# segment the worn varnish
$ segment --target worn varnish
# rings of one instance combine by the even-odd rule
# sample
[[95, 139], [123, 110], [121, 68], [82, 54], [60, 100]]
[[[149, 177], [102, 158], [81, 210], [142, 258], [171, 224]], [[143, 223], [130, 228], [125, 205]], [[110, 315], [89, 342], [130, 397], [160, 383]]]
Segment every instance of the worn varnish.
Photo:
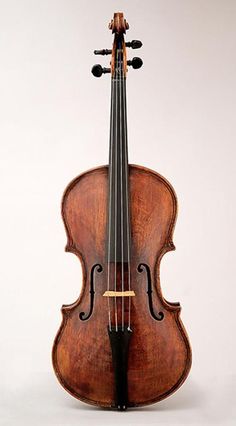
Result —
[[96, 64], [91, 71], [98, 77], [105, 73], [111, 72], [111, 113], [109, 165], [96, 168], [82, 174], [71, 182], [65, 191], [62, 202], [62, 215], [67, 235], [66, 251], [74, 253], [81, 260], [83, 279], [81, 294], [76, 302], [62, 307], [62, 323], [55, 339], [52, 356], [55, 372], [62, 386], [75, 397], [90, 404], [124, 410], [129, 407], [137, 407], [157, 402], [173, 393], [186, 380], [191, 364], [191, 351], [188, 339], [180, 317], [180, 304], [166, 301], [161, 292], [159, 271], [161, 258], [167, 252], [175, 249], [172, 238], [177, 212], [177, 201], [175, 193], [169, 182], [157, 173], [144, 167], [129, 165], [128, 155], [126, 100], [126, 85], [127, 65], [137, 69], [142, 65], [141, 59], [136, 57], [127, 61], [126, 46], [138, 48], [143, 44], [138, 39], [128, 43], [124, 42], [124, 34], [129, 27], [122, 13], [116, 13], [109, 27], [114, 34], [113, 50], [104, 50], [95, 52], [111, 53], [111, 70]]
[[[172, 237], [177, 211], [177, 203], [175, 194], [169, 183], [158, 174], [142, 167], [129, 166], [130, 181], [132, 250], [132, 288], [137, 296], [132, 298], [132, 325], [133, 333], [130, 345], [128, 361], [128, 393], [130, 406], [141, 406], [161, 400], [176, 390], [186, 378], [191, 365], [191, 352], [187, 337], [180, 318], [180, 306], [166, 301], [161, 294], [159, 275], [159, 264], [164, 253], [174, 249]], [[62, 205], [62, 213], [68, 236], [67, 250], [77, 254], [82, 263], [84, 278], [80, 299], [71, 305], [64, 305], [62, 309], [63, 321], [55, 341], [53, 352], [53, 362], [56, 373], [63, 386], [76, 397], [86, 402], [106, 407], [114, 405], [114, 386], [111, 351], [107, 337], [107, 304], [102, 295], [106, 290], [106, 277], [104, 272], [96, 275], [94, 312], [87, 322], [80, 322], [79, 313], [89, 309], [89, 271], [95, 262], [101, 263], [106, 271], [104, 258], [106, 233], [108, 187], [108, 167], [101, 167], [81, 175], [70, 184], [65, 193]], [[137, 271], [137, 265], [142, 262], [149, 264], [153, 274], [152, 279], [155, 284], [153, 291], [153, 303], [157, 311], [162, 310], [165, 315], [165, 321], [157, 322], [150, 316], [147, 296], [146, 277]]]

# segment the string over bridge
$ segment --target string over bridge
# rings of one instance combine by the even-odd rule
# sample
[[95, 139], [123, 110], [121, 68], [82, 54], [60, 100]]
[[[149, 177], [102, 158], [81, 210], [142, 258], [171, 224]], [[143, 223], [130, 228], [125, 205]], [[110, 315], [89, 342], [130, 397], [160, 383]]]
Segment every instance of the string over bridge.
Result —
[[108, 290], [102, 295], [105, 297], [118, 297], [116, 296], [126, 297], [135, 296], [135, 292], [130, 290], [124, 291], [112, 291]]

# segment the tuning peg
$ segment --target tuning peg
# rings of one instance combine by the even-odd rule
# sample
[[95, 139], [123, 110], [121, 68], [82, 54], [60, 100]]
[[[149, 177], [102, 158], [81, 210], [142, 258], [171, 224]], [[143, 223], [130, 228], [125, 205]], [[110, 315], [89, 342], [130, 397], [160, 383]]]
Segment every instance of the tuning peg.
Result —
[[136, 69], [140, 68], [143, 64], [143, 63], [142, 59], [138, 57], [134, 57], [132, 60], [128, 60], [127, 63], [128, 66], [132, 66], [135, 70]]
[[142, 47], [142, 42], [139, 40], [133, 40], [130, 42], [126, 42], [126, 47], [131, 47], [133, 49], [137, 49]]
[[91, 71], [94, 76], [97, 77], [101, 77], [102, 74], [109, 73], [111, 72], [111, 69], [109, 68], [104, 68], [99, 64], [97, 64], [93, 66]]
[[94, 54], [97, 55], [107, 55], [112, 53], [112, 50], [104, 49], [100, 50], [94, 50]]

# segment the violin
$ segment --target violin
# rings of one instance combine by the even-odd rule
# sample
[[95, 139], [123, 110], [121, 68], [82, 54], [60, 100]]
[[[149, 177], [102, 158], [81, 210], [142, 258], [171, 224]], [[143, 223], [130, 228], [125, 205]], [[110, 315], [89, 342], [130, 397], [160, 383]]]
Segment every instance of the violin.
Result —
[[158, 173], [142, 166], [130, 165], [128, 159], [126, 96], [126, 80], [129, 66], [137, 69], [142, 66], [142, 60], [137, 57], [127, 61], [127, 48], [136, 49], [143, 45], [138, 39], [127, 43], [124, 38], [129, 26], [122, 13], [115, 13], [109, 27], [114, 36], [112, 48], [95, 51], [95, 55], [111, 55], [110, 68], [103, 68], [97, 63], [92, 69], [93, 75], [97, 77], [107, 73], [111, 73], [111, 99], [109, 165], [98, 167], [81, 174], [72, 181], [65, 190], [62, 201], [62, 214], [67, 236], [66, 251], [74, 253], [81, 260], [83, 280], [80, 296], [74, 303], [62, 306], [62, 322], [54, 342], [52, 354], [53, 367], [60, 383], [72, 396], [88, 404], [121, 410], [155, 403], [169, 396], [180, 387], [188, 375], [191, 365], [191, 350], [188, 338], [180, 317], [180, 304], [167, 301], [161, 293], [159, 268], [162, 257], [167, 252], [175, 249], [172, 238], [177, 212], [177, 199], [171, 184]]

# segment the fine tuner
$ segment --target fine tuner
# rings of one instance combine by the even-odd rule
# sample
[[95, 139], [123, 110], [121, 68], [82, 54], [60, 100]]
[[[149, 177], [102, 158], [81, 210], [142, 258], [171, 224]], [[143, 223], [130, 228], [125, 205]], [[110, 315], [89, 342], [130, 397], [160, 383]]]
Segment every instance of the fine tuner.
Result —
[[[91, 73], [96, 77], [101, 77], [103, 73], [104, 74], [111, 73], [111, 68], [107, 68], [103, 67], [99, 64], [95, 64], [92, 68]], [[127, 66], [132, 66], [134, 70], [135, 69], [139, 69], [143, 64], [143, 63], [142, 59], [138, 57], [134, 57], [132, 60], [128, 60], [126, 63]], [[126, 42], [124, 46], [129, 47], [133, 49], [137, 49], [142, 47], [142, 42], [139, 40], [133, 40], [130, 42]], [[104, 49], [100, 50], [94, 50], [94, 54], [96, 55], [100, 55], [104, 56], [107, 55], [112, 54], [112, 50], [110, 49]]]

